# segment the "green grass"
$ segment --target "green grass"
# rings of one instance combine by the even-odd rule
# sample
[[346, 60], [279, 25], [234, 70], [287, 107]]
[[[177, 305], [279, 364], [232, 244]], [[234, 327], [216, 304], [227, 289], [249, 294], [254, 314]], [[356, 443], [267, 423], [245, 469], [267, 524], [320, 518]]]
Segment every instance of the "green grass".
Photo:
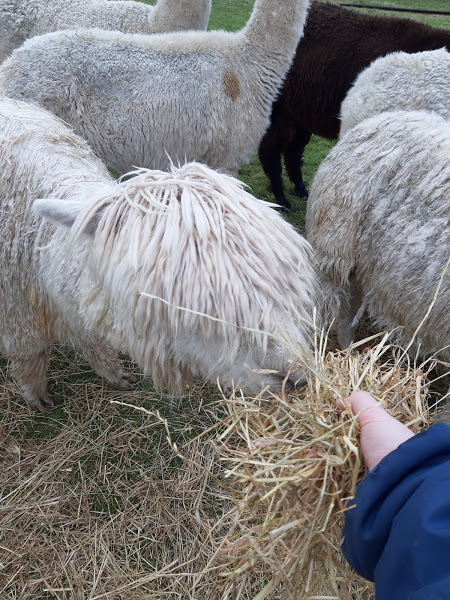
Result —
[[[347, 2], [372, 6], [391, 6], [401, 8], [418, 9], [436, 11], [450, 11], [450, 5], [448, 0], [416, 0], [344, 0]], [[393, 16], [401, 18], [413, 18], [435, 27], [446, 28], [450, 28], [450, 16], [421, 14], [412, 12], [396, 12], [390, 11], [357, 9], [368, 13], [389, 16]]]

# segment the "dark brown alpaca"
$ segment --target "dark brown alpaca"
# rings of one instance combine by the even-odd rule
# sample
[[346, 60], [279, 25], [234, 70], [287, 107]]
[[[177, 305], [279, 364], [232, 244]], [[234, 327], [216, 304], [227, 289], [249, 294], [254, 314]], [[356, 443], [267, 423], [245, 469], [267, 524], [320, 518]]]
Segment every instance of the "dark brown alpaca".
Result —
[[281, 155], [284, 154], [287, 172], [295, 187], [296, 194], [301, 197], [307, 197], [301, 170], [303, 151], [313, 133], [330, 139], [337, 138], [339, 131], [339, 113], [341, 103], [358, 74], [375, 59], [390, 52], [401, 51], [412, 53], [445, 47], [450, 51], [450, 31], [431, 27], [412, 20], [368, 15], [323, 2], [311, 2], [303, 37], [298, 45], [296, 55], [279, 96], [273, 106], [270, 126], [262, 140], [259, 149], [259, 158], [268, 177], [277, 202], [289, 211], [290, 205], [284, 194], [281, 176]]

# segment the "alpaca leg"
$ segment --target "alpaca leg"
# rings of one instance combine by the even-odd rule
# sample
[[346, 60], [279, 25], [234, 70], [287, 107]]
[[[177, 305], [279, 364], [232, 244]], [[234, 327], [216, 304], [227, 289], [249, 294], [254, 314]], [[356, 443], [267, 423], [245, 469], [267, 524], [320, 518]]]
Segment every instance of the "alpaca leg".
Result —
[[297, 196], [306, 199], [308, 198], [308, 192], [305, 186], [302, 175], [302, 167], [304, 150], [311, 137], [311, 133], [305, 129], [301, 129], [296, 132], [295, 138], [288, 144], [286, 152], [284, 154], [286, 169], [289, 177], [295, 187], [295, 192]]
[[291, 210], [291, 206], [285, 195], [283, 187], [281, 158], [282, 150], [282, 136], [279, 125], [274, 121], [274, 115], [272, 115], [272, 125], [263, 137], [259, 147], [259, 159], [266, 175], [269, 179], [271, 189], [275, 197], [276, 202], [286, 210]]
[[363, 303], [363, 292], [360, 284], [354, 275], [351, 275], [349, 279], [350, 291], [348, 302], [342, 302], [336, 324], [337, 335], [339, 344], [343, 349], [348, 347], [355, 338], [355, 331], [357, 323], [354, 322], [355, 318]]
[[121, 389], [130, 389], [137, 379], [135, 375], [125, 373], [122, 368], [122, 361], [118, 358], [118, 353], [110, 348], [104, 343], [99, 341], [96, 343], [88, 344], [78, 341], [76, 345], [80, 349], [83, 356], [90, 365], [97, 375], [105, 379], [108, 385], [114, 388]]
[[12, 375], [17, 382], [29, 406], [35, 410], [43, 412], [48, 408], [54, 405], [47, 392], [47, 376], [49, 364], [49, 359], [45, 349], [40, 349], [34, 353], [10, 358], [10, 371]]

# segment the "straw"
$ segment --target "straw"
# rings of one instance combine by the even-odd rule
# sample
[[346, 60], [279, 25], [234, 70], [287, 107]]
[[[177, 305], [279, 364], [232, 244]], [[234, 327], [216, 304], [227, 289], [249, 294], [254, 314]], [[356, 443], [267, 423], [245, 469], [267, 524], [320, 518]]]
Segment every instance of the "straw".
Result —
[[[337, 398], [345, 398], [352, 389], [367, 389], [396, 416], [419, 432], [430, 420], [426, 406], [431, 362], [419, 367], [408, 362], [401, 349], [389, 345], [387, 337], [371, 337], [351, 351], [327, 351], [327, 339], [318, 335], [314, 359], [308, 365], [309, 385], [291, 394], [284, 393], [248, 398], [237, 390], [229, 396], [210, 386], [198, 386], [177, 402], [154, 392], [150, 384], [140, 380], [133, 393], [107, 389], [76, 354], [60, 349], [53, 350], [50, 389], [59, 406], [43, 416], [30, 413], [4, 366], [1, 380], [0, 449], [2, 464], [0, 475], [0, 597], [9, 600], [238, 600], [338, 598], [355, 600], [372, 598], [373, 588], [350, 571], [339, 550], [344, 506], [364, 472], [358, 449], [358, 425], [350, 412], [336, 409]], [[291, 348], [294, 359], [303, 360], [297, 348]]]

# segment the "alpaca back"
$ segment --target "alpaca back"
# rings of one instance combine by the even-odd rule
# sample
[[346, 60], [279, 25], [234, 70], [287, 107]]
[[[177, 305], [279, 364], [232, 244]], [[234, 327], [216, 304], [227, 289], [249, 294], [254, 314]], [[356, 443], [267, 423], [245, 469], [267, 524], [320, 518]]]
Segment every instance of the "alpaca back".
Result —
[[[431, 306], [431, 311], [419, 333], [422, 349], [430, 353], [450, 344], [449, 300], [450, 296], [450, 271], [445, 269], [450, 253], [448, 226], [450, 215], [448, 200], [450, 192], [450, 173], [448, 159], [450, 148], [450, 125], [436, 114], [419, 112], [386, 112], [368, 119], [351, 129], [333, 149], [320, 166], [313, 181], [307, 213], [307, 236], [317, 255], [323, 277], [330, 283], [335, 292], [329, 296], [339, 304], [339, 297], [343, 298], [343, 304], [350, 302], [352, 281], [355, 288], [361, 288], [361, 302], [378, 325], [389, 330], [399, 327], [406, 340], [410, 340]], [[441, 355], [449, 360], [450, 352], [447, 348]]]
[[83, 30], [51, 33], [29, 40], [4, 63], [0, 71], [0, 87], [8, 96], [35, 101], [71, 124], [77, 133], [89, 141], [94, 150], [109, 166], [122, 173], [137, 167], [166, 169], [173, 162], [200, 161], [230, 173], [236, 173], [239, 167], [250, 160], [268, 124], [271, 106], [288, 68], [303, 27], [308, 0], [290, 0], [275, 12], [286, 33], [274, 50], [274, 41], [263, 34], [261, 24], [266, 22], [267, 32], [275, 25], [267, 22], [274, 9], [271, 0], [257, 0], [248, 27], [239, 32], [188, 32], [150, 36], [135, 35], [97, 30]]
[[450, 53], [443, 47], [442, 49], [411, 54], [400, 52], [389, 54], [376, 60], [360, 74], [346, 96], [341, 106], [341, 118], [340, 137], [361, 121], [380, 112], [398, 110], [427, 110], [435, 112], [450, 122]]
[[211, 0], [159, 0], [155, 6], [132, 0], [72, 0], [68, 3], [64, 0], [47, 0], [43, 2], [36, 0], [0, 0], [0, 63], [28, 38], [54, 31], [94, 27], [130, 33], [152, 34], [170, 31], [182, 31], [194, 29], [206, 30], [211, 9]]

